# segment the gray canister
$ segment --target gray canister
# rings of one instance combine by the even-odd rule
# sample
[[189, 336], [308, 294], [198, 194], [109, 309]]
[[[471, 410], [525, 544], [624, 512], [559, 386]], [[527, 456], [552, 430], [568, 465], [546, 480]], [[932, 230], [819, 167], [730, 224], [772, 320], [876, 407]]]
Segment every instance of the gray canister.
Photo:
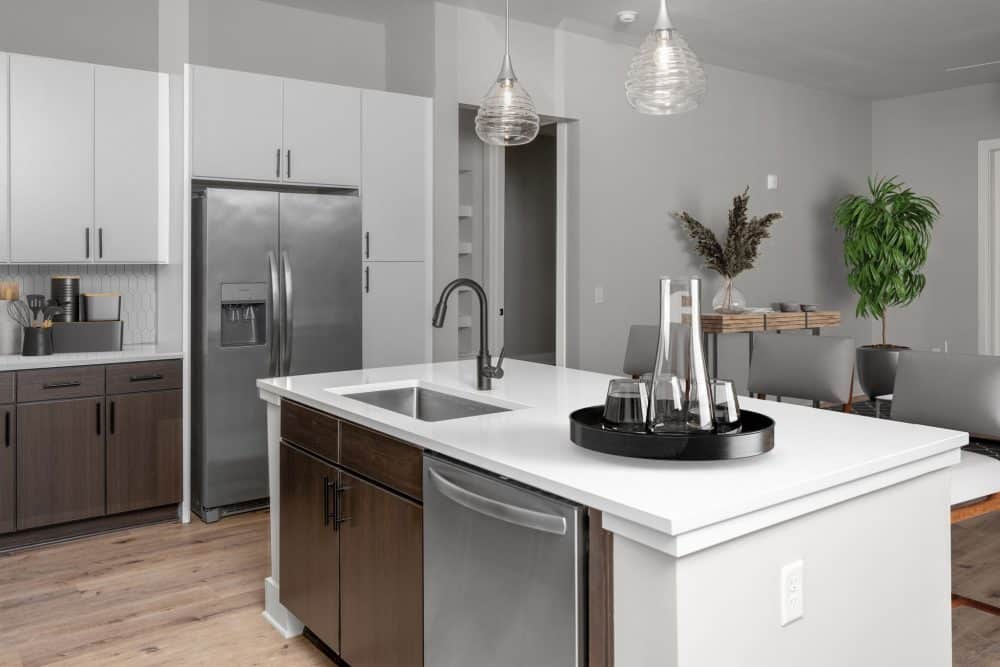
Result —
[[55, 317], [55, 321], [70, 322], [79, 321], [80, 276], [51, 276], [51, 297], [63, 311], [63, 314]]
[[15, 321], [10, 316], [8, 312], [8, 305], [11, 301], [0, 300], [0, 355], [5, 355], [20, 354], [22, 349], [22, 326]]

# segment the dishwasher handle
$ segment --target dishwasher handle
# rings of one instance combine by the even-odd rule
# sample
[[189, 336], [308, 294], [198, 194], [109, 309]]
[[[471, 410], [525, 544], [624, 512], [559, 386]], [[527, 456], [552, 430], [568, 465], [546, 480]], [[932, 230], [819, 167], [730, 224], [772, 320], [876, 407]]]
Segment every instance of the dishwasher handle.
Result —
[[560, 535], [567, 534], [567, 522], [564, 517], [545, 513], [505, 503], [480, 495], [461, 487], [447, 479], [429, 467], [427, 472], [434, 485], [440, 493], [457, 504], [476, 512], [502, 521], [534, 530]]

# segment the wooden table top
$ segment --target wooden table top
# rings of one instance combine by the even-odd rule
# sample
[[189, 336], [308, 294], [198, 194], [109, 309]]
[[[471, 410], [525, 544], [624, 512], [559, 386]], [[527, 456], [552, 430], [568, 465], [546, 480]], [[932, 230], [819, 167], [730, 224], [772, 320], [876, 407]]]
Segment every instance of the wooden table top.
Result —
[[841, 322], [841, 311], [817, 311], [815, 312], [777, 312], [732, 314], [712, 313], [702, 315], [701, 319], [703, 332], [715, 334], [760, 332], [767, 331], [824, 328], [838, 326]]

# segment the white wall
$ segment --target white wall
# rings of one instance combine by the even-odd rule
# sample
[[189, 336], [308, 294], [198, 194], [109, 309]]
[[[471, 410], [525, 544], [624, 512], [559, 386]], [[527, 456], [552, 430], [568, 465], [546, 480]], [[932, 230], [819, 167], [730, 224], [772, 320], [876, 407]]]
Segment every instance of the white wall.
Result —
[[190, 11], [190, 51], [191, 63], [375, 89], [386, 89], [386, 32], [384, 24], [255, 0], [192, 0]]
[[927, 286], [919, 300], [907, 308], [890, 312], [888, 322], [890, 342], [925, 349], [943, 346], [946, 339], [950, 351], [977, 353], [978, 144], [980, 140], [1000, 138], [1000, 84], [986, 84], [920, 95], [874, 102], [872, 115], [873, 137], [872, 155], [873, 171], [885, 176], [898, 175], [919, 193], [936, 199], [943, 212], [934, 232], [926, 268]]

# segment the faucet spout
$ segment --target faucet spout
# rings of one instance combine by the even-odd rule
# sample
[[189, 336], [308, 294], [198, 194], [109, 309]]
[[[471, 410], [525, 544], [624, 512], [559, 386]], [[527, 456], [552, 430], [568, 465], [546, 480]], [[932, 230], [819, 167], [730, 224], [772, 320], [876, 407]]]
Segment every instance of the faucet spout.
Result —
[[477, 296], [479, 303], [479, 314], [480, 344], [477, 356], [477, 387], [482, 390], [489, 390], [492, 386], [490, 381], [494, 378], [500, 379], [503, 375], [501, 366], [502, 362], [495, 367], [491, 366], [488, 338], [488, 309], [486, 292], [478, 282], [467, 278], [459, 278], [448, 283], [444, 288], [435, 307], [431, 324], [436, 328], [442, 328], [445, 322], [447, 310], [447, 302], [453, 291], [461, 287], [470, 288]]

